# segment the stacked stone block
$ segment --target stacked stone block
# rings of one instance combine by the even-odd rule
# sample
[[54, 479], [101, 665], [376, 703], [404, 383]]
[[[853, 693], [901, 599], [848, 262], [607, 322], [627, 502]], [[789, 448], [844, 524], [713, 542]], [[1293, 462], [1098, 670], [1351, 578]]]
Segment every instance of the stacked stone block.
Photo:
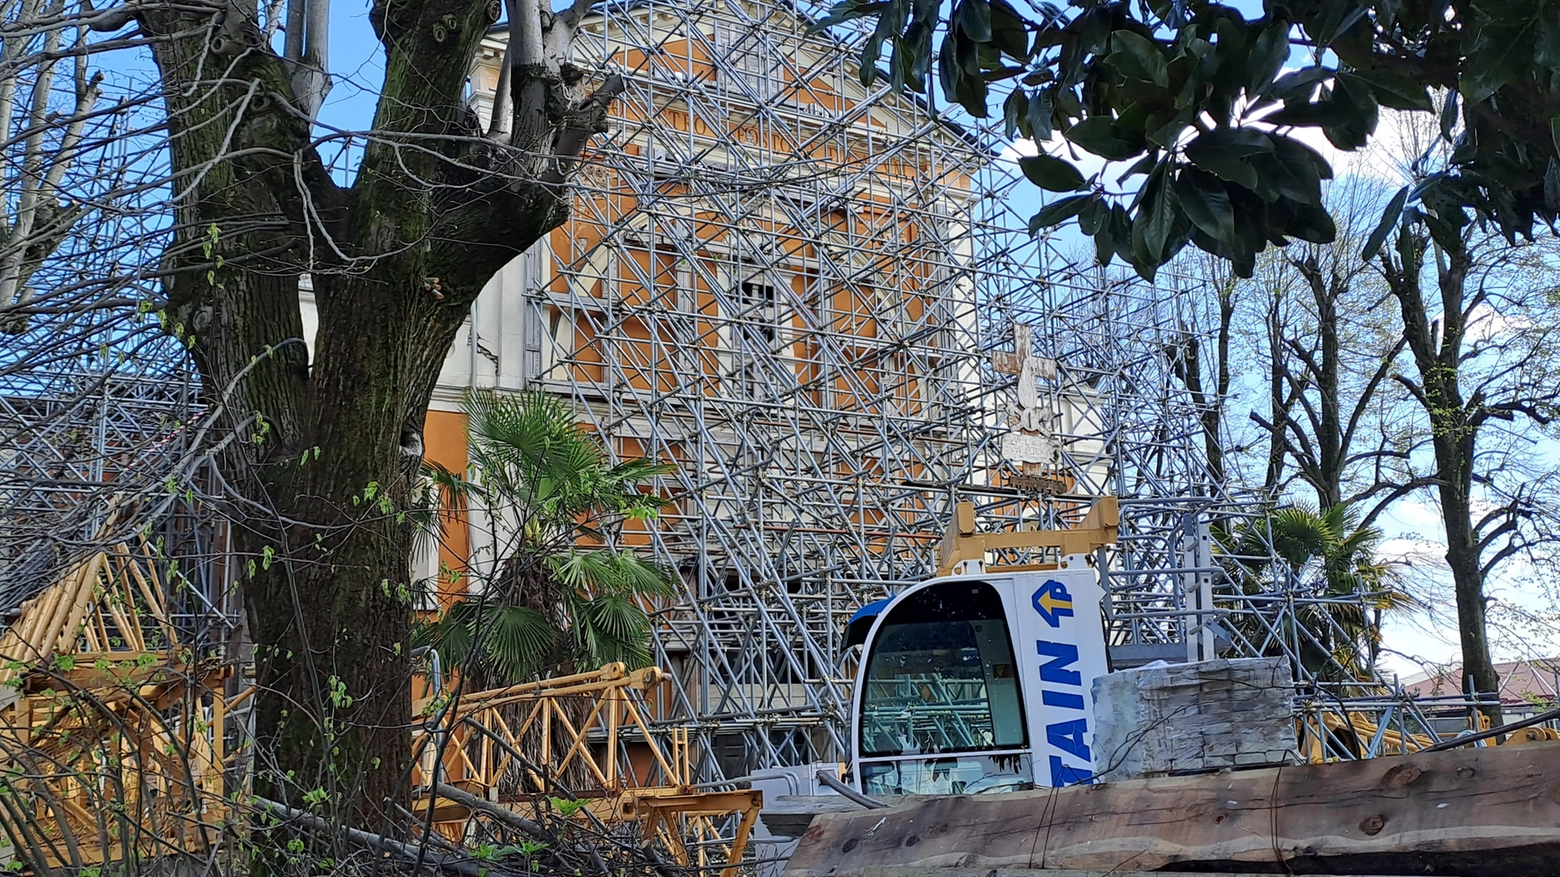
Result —
[[1292, 676], [1287, 658], [1224, 659], [1184, 664], [1154, 664], [1101, 676], [1093, 682], [1096, 724], [1093, 749], [1098, 779], [1109, 781], [1298, 762], [1295, 724], [1292, 709]]

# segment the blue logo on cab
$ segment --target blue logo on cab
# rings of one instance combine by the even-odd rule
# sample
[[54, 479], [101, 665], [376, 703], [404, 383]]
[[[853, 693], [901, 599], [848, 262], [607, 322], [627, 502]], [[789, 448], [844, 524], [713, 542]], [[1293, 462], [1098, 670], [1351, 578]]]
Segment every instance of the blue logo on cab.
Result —
[[1054, 580], [1048, 580], [1033, 594], [1032, 603], [1037, 613], [1053, 628], [1059, 627], [1061, 616], [1074, 617], [1073, 602], [1070, 594], [1061, 582]]

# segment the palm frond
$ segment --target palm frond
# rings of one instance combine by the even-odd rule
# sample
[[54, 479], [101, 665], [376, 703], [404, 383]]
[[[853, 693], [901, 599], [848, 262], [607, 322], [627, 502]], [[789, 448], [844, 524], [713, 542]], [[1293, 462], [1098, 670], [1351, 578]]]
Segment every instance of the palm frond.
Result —
[[621, 659], [637, 667], [649, 662], [650, 600], [676, 594], [682, 585], [676, 572], [625, 550], [581, 548], [593, 542], [605, 546], [617, 543], [625, 522], [651, 520], [672, 502], [646, 489], [656, 479], [676, 471], [676, 467], [647, 459], [612, 463], [600, 438], [581, 427], [574, 409], [557, 397], [539, 393], [507, 395], [474, 390], [466, 395], [471, 471], [498, 523], [513, 530], [508, 557], [500, 558], [506, 582], [491, 594], [498, 602], [480, 610], [451, 611], [428, 635], [461, 652], [462, 660], [484, 662], [510, 678], [554, 670], [571, 670]]
[[518, 681], [533, 677], [542, 671], [556, 655], [558, 647], [558, 632], [544, 614], [528, 607], [520, 606], [497, 607], [490, 614], [485, 646], [485, 652], [495, 671], [511, 681]]

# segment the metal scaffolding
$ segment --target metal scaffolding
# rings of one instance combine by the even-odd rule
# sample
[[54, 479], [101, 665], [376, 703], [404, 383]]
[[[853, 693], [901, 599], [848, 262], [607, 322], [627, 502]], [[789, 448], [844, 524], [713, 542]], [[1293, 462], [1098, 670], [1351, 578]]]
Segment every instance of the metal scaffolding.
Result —
[[197, 377], [181, 345], [141, 320], [131, 318], [107, 322], [101, 336], [123, 344], [116, 353], [107, 342], [89, 353], [70, 357], [41, 357], [54, 326], [42, 319], [12, 335], [10, 347], [0, 352], [0, 630], [9, 625], [21, 605], [55, 580], [60, 572], [114, 542], [140, 538], [154, 551], [157, 579], [170, 583], [166, 610], [187, 643], [221, 649], [239, 621], [226, 526], [204, 501], [213, 485]]
[[[1356, 681], [1335, 691], [1299, 658], [1308, 632], [1283, 620], [1309, 598], [1271, 577], [1252, 595], [1214, 555], [1214, 534], [1262, 514], [1267, 498], [1233, 496], [1208, 473], [1202, 449], [1202, 408], [1177, 377], [1175, 358], [1204, 319], [1205, 298], [1081, 268], [1026, 233], [1030, 201], [995, 127], [939, 115], [926, 101], [857, 79], [860, 34], [810, 32], [809, 7], [728, 0], [607, 3], [582, 29], [576, 56], [585, 69], [615, 68], [628, 82], [609, 128], [584, 167], [574, 214], [525, 284], [525, 383], [571, 397], [619, 458], [650, 457], [682, 464], [660, 487], [677, 505], [645, 532], [626, 537], [679, 569], [687, 599], [660, 612], [655, 655], [678, 681], [660, 717], [697, 735], [705, 778], [742, 775], [758, 767], [838, 760], [848, 754], [849, 668], [841, 640], [845, 620], [864, 604], [928, 576], [954, 502], [975, 500], [983, 527], [1065, 526], [1086, 514], [1091, 497], [1113, 493], [1122, 503], [1122, 545], [1103, 560], [1117, 665], [1240, 654], [1291, 654], [1308, 692], [1300, 701], [1345, 711], [1339, 696], [1397, 702], [1391, 686]], [[1034, 355], [1057, 363], [1040, 392], [1056, 456], [1021, 473], [1000, 452], [1020, 380], [991, 361], [1029, 333]]]
[[[582, 69], [620, 71], [628, 87], [581, 169], [574, 214], [546, 246], [528, 254], [516, 332], [524, 384], [570, 397], [619, 459], [650, 457], [680, 464], [657, 487], [676, 504], [667, 515], [624, 539], [679, 569], [687, 598], [657, 612], [655, 658], [676, 682], [655, 704], [660, 721], [691, 733], [700, 780], [731, 778], [760, 767], [840, 760], [848, 751], [850, 657], [841, 643], [846, 620], [863, 605], [929, 576], [954, 503], [974, 501], [982, 529], [1065, 526], [1082, 518], [1097, 495], [1119, 497], [1121, 544], [1101, 558], [1117, 665], [1228, 654], [1289, 654], [1302, 676], [1304, 709], [1347, 717], [1350, 709], [1415, 730], [1400, 690], [1373, 680], [1336, 683], [1301, 658], [1329, 636], [1303, 609], [1325, 604], [1273, 571], [1239, 581], [1215, 537], [1264, 513], [1269, 498], [1236, 495], [1206, 471], [1200, 416], [1219, 400], [1196, 402], [1177, 376], [1175, 358], [1204, 320], [1207, 298], [1101, 272], [1059, 255], [1062, 244], [1026, 233], [1034, 202], [995, 125], [941, 116], [929, 101], [859, 81], [860, 33], [810, 33], [810, 6], [728, 0], [607, 2], [582, 27], [575, 54]], [[104, 512], [85, 500], [117, 484], [160, 485], [177, 469], [194, 411], [193, 379], [183, 370], [148, 376], [117, 362], [41, 372], [15, 365], [0, 376], [0, 526], [18, 532], [89, 542]], [[157, 506], [182, 570], [198, 569], [213, 612], [231, 598], [222, 528], [177, 503]], [[1037, 391], [1053, 456], [1019, 468], [1002, 455], [1026, 375], [998, 365], [1003, 353], [1055, 362]], [[34, 578], [18, 552], [0, 547], [0, 608]], [[478, 74], [495, 72], [503, 43], [485, 42]], [[468, 379], [491, 351], [474, 331]], [[480, 114], [491, 96], [479, 76], [474, 101]]]

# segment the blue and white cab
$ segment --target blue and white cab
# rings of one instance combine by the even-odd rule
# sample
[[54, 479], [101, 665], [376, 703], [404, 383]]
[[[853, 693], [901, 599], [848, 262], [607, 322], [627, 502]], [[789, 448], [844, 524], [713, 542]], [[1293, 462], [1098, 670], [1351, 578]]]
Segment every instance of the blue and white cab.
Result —
[[949, 576], [921, 583], [862, 611], [852, 626], [868, 628], [853, 692], [853, 746], [851, 775], [860, 790], [869, 795], [929, 795], [970, 794], [1091, 782], [1094, 774], [1092, 681], [1108, 671], [1100, 604], [1102, 595], [1097, 572], [1076, 554], [1056, 569]]

